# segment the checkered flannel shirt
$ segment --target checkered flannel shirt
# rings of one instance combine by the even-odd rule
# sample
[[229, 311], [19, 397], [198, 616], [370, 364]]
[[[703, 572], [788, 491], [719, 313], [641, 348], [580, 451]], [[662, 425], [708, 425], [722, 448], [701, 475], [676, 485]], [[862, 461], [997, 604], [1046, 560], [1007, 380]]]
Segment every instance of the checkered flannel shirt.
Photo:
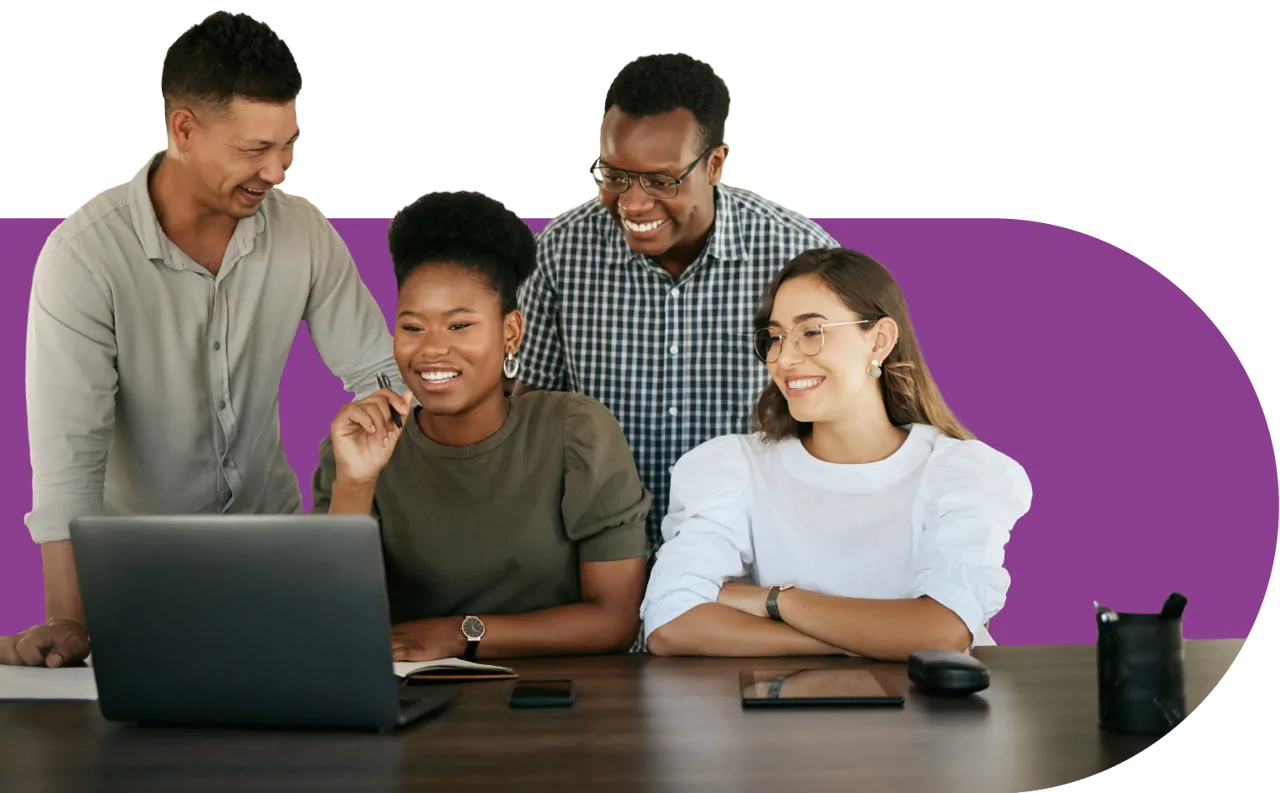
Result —
[[768, 381], [766, 369], [752, 352], [750, 337], [758, 301], [771, 278], [790, 260], [807, 249], [840, 245], [815, 222], [748, 191], [721, 185], [715, 188], [715, 218], [709, 240], [697, 259], [676, 280], [654, 260], [631, 251], [617, 223], [596, 198], [554, 219], [537, 237], [537, 268], [520, 290], [520, 307], [526, 319], [518, 379], [535, 389], [573, 391], [594, 397], [613, 412], [631, 446], [642, 481], [654, 496], [647, 527], [651, 557], [661, 543], [661, 524], [667, 510], [670, 471], [681, 456], [706, 440], [725, 434], [749, 432], [754, 403]]

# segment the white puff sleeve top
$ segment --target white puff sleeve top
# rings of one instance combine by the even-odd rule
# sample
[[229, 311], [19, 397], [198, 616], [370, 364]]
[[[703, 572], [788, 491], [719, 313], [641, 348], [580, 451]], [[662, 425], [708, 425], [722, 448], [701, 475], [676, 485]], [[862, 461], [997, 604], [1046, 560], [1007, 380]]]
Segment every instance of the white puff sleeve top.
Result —
[[1004, 550], [1015, 522], [1030, 509], [1031, 485], [1023, 468], [1015, 461], [978, 440], [954, 440], [929, 425], [912, 425], [905, 443], [887, 459], [869, 464], [832, 464], [813, 458], [797, 438], [771, 444], [758, 435], [731, 435], [713, 439], [688, 452], [673, 469], [669, 510], [662, 524], [663, 539], [641, 609], [645, 636], [699, 604], [715, 602], [722, 583], [735, 579], [763, 586], [792, 582], [799, 588], [843, 597], [891, 599], [929, 596], [960, 616], [978, 645], [994, 643], [983, 625], [1002, 609], [1011, 578], [1004, 568]]

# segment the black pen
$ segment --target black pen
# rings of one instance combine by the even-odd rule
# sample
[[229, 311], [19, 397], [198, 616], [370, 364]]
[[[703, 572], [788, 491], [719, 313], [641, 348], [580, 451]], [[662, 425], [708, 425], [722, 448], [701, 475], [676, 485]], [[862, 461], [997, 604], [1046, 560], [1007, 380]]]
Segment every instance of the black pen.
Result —
[[[377, 375], [377, 381], [379, 386], [390, 391], [391, 390], [391, 384], [388, 376], [381, 373]], [[392, 407], [391, 409], [392, 419], [397, 427], [403, 429], [403, 425], [399, 411]]]

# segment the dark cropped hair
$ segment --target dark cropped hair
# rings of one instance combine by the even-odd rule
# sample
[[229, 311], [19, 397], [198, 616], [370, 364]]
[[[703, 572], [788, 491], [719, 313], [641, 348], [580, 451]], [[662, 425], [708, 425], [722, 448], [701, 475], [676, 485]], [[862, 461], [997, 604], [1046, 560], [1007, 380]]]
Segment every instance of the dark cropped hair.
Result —
[[399, 288], [416, 268], [428, 264], [456, 264], [484, 276], [499, 294], [504, 315], [516, 309], [518, 288], [533, 270], [536, 257], [535, 241], [531, 230], [522, 220], [498, 201], [476, 192], [435, 192], [423, 196], [397, 213], [388, 229], [388, 242]]
[[637, 117], [662, 114], [683, 107], [693, 113], [701, 128], [702, 148], [723, 143], [730, 98], [727, 86], [709, 65], [684, 54], [662, 54], [641, 57], [625, 66], [615, 78], [607, 93], [604, 113], [616, 106], [629, 116]]
[[[881, 365], [880, 390], [889, 418], [896, 425], [927, 424], [956, 439], [968, 439], [974, 437], [958, 421], [946, 404], [924, 361], [902, 292], [890, 273], [879, 262], [864, 254], [843, 248], [820, 248], [803, 252], [790, 261], [774, 278], [764, 293], [755, 319], [755, 330], [768, 328], [777, 292], [784, 282], [806, 275], [816, 276], [860, 319], [876, 321], [889, 316], [898, 326], [898, 339]], [[786, 398], [771, 380], [758, 401], [755, 417], [756, 426], [771, 441], [807, 435], [812, 425], [799, 422], [791, 415]]]
[[184, 32], [168, 49], [162, 69], [161, 87], [167, 113], [180, 105], [193, 104], [216, 111], [224, 110], [236, 97], [256, 101], [283, 104], [296, 98], [301, 89], [301, 76], [290, 50], [270, 27], [246, 15], [218, 11]]

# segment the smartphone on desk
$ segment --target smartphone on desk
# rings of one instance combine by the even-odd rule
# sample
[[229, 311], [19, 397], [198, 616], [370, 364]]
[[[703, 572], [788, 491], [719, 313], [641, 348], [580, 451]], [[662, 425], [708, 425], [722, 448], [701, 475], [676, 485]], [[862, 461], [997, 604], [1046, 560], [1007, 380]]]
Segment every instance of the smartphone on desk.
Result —
[[522, 680], [514, 684], [509, 699], [510, 708], [533, 708], [568, 707], [574, 704], [574, 686], [572, 681], [567, 679], [553, 679], [549, 680]]

